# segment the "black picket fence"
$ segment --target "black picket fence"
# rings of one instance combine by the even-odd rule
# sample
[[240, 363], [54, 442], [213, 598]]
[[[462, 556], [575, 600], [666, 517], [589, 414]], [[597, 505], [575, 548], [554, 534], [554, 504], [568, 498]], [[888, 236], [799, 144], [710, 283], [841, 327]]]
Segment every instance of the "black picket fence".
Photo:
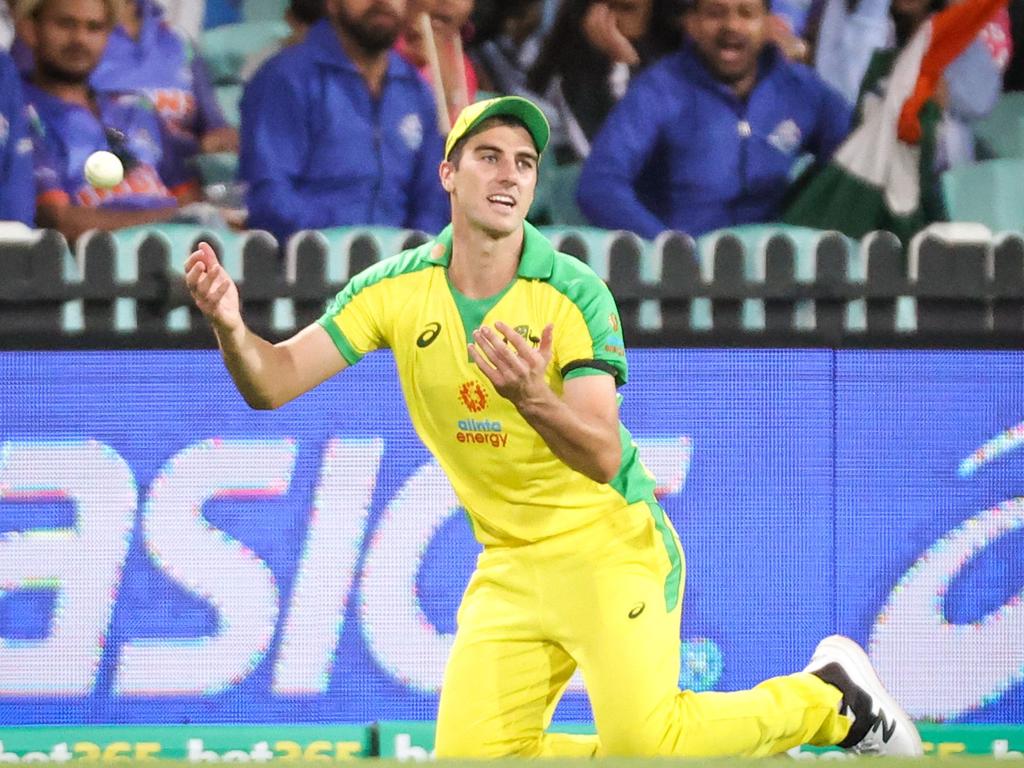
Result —
[[[608, 283], [619, 304], [626, 339], [629, 346], [1016, 346], [1024, 340], [1024, 238], [1019, 234], [951, 239], [942, 233], [923, 233], [906, 249], [890, 233], [876, 232], [856, 244], [838, 233], [760, 228], [753, 237], [749, 229], [719, 233], [698, 243], [683, 233], [665, 233], [652, 243], [628, 233], [572, 228], [545, 231], [559, 249], [588, 262]], [[115, 234], [95, 232], [83, 237], [72, 254], [59, 234], [46, 230], [30, 241], [0, 242], [0, 348], [210, 346], [213, 338], [184, 288], [181, 266], [197, 241], [209, 240], [239, 285], [246, 320], [254, 330], [276, 340], [315, 320], [351, 276], [398, 250], [428, 241], [421, 232], [371, 228], [298, 233], [283, 251], [266, 232], [227, 233], [157, 228]]]

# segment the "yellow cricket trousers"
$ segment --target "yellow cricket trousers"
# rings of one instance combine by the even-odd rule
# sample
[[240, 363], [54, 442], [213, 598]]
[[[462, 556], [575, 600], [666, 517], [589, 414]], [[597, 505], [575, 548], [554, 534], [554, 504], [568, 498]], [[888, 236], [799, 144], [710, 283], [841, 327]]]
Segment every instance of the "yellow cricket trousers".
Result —
[[[459, 608], [456, 639], [445, 672], [438, 713], [436, 748], [437, 757], [562, 756], [569, 755], [760, 756], [778, 753], [804, 743], [827, 745], [843, 740], [851, 722], [836, 711], [841, 692], [807, 672], [772, 678], [747, 691], [698, 693], [678, 690], [683, 561], [677, 537], [661, 508], [641, 502], [586, 527], [532, 544], [484, 549]], [[557, 703], [577, 665], [581, 669], [593, 711], [598, 737], [545, 734]]]

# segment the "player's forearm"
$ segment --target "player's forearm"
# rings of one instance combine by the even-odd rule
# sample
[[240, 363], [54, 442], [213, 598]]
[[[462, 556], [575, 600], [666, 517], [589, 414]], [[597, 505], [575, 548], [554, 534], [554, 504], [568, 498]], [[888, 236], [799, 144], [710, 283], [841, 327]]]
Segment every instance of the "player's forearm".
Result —
[[57, 207], [40, 206], [37, 212], [37, 219], [40, 226], [55, 229], [62, 233], [69, 242], [73, 242], [86, 231], [95, 229], [107, 231], [169, 220], [177, 213], [177, 208], [172, 207], [158, 209], [136, 210], [109, 210], [68, 205]]
[[232, 329], [213, 323], [213, 328], [226, 366], [237, 388], [249, 406], [258, 410], [276, 409], [293, 398], [284, 390], [284, 384], [290, 380], [288, 371], [289, 357], [287, 353], [251, 331], [242, 323]]
[[571, 468], [600, 483], [608, 483], [617, 475], [621, 462], [621, 442], [617, 422], [612, 425], [596, 419], [590, 419], [574, 411], [551, 390], [542, 396], [517, 404], [517, 408], [526, 421], [535, 429], [555, 455]]

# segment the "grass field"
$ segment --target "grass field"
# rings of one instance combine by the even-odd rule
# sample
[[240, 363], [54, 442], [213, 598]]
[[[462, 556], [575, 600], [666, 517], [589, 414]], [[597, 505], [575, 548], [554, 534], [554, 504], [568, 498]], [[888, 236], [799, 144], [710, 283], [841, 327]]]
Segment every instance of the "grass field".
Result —
[[[510, 758], [491, 761], [473, 761], [441, 760], [429, 762], [430, 768], [509, 768], [522, 765], [526, 762], [534, 762], [545, 768], [579, 768], [588, 763], [595, 764], [597, 768], [663, 768], [670, 764], [683, 766], [687, 768], [769, 768], [780, 763], [794, 765], [807, 762], [815, 763], [819, 760], [805, 758], [797, 760], [784, 755], [776, 757], [757, 759], [743, 758], [699, 759], [667, 758], [599, 758], [594, 760], [582, 759], [535, 759], [531, 760]], [[835, 757], [826, 758], [830, 762], [837, 760], [856, 760], [871, 768], [926, 768], [934, 760], [955, 763], [956, 768], [994, 768], [997, 762], [1004, 762], [988, 756], [949, 756], [941, 758], [926, 757], [915, 759], [902, 759], [875, 757], [854, 757], [840, 753], [829, 753]], [[416, 762], [374, 758], [364, 758], [359, 761], [372, 761], [375, 768], [410, 768]], [[290, 761], [273, 761], [294, 768], [322, 768], [327, 761]], [[196, 763], [159, 760], [159, 766], [196, 766]], [[136, 763], [118, 760], [116, 764], [122, 768]], [[153, 768], [154, 761], [140, 761], [138, 765]]]

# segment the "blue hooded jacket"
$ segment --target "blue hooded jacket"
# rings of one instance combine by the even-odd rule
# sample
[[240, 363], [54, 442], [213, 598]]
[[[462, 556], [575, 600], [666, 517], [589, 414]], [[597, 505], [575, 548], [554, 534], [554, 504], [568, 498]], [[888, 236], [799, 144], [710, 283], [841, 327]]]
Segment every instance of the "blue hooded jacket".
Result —
[[450, 204], [437, 175], [443, 152], [432, 93], [413, 68], [392, 51], [380, 96], [374, 99], [360, 71], [346, 55], [329, 20], [314, 25], [303, 42], [285, 49], [264, 64], [246, 87], [241, 104], [240, 175], [248, 185], [249, 228], [267, 229], [283, 242], [297, 230], [349, 225], [383, 225], [421, 229], [429, 233], [439, 232], [449, 219]]
[[793, 164], [807, 152], [826, 162], [851, 129], [852, 108], [806, 66], [787, 62], [773, 46], [768, 46], [760, 56], [758, 82], [743, 101], [709, 71], [690, 44], [660, 61], [633, 80], [625, 96], [613, 109], [595, 140], [581, 174], [577, 197], [582, 210], [594, 225], [612, 229], [628, 229], [650, 240], [664, 230], [681, 230], [695, 237], [718, 228], [779, 219]]
[[35, 190], [33, 172], [32, 145], [26, 131], [25, 108], [19, 74], [11, 58], [0, 50], [0, 220], [16, 220], [32, 226], [35, 209]]
[[158, 4], [153, 0], [139, 0], [141, 23], [139, 39], [134, 41], [120, 25], [112, 31], [103, 58], [89, 80], [97, 91], [134, 92], [145, 95], [153, 104], [167, 128], [165, 150], [167, 167], [173, 167], [175, 176], [193, 179], [199, 176], [193, 160], [200, 151], [200, 137], [207, 132], [227, 125], [214, 93], [205, 65], [186, 38], [171, 28]]

